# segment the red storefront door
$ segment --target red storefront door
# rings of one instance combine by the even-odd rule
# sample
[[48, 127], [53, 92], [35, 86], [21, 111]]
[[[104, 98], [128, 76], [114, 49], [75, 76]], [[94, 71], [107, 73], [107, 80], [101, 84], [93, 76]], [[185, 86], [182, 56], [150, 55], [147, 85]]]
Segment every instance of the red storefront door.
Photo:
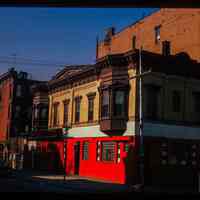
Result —
[[74, 174], [77, 175], [79, 174], [79, 170], [80, 160], [80, 144], [78, 141], [74, 146], [74, 163], [75, 161], [74, 165], [75, 169], [74, 170]]

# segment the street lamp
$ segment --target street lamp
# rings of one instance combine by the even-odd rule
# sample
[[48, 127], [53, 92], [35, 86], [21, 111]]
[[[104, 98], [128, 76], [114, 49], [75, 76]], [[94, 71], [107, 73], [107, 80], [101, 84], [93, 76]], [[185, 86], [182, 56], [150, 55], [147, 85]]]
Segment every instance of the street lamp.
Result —
[[141, 184], [143, 187], [144, 183], [144, 152], [143, 135], [143, 116], [142, 103], [143, 101], [142, 96], [142, 76], [141, 78], [142, 72], [142, 45], [141, 48], [139, 50], [139, 145], [140, 143], [139, 147], [140, 167], [140, 172]]
[[134, 79], [139, 79], [139, 164], [140, 182], [141, 186], [145, 185], [144, 184], [144, 150], [143, 133], [143, 111], [142, 106], [143, 108], [142, 102], [143, 98], [142, 91], [142, 77], [143, 77], [152, 73], [152, 71], [151, 69], [147, 71], [143, 72], [142, 69], [142, 45], [139, 50], [139, 74], [136, 75], [129, 78], [129, 80]]

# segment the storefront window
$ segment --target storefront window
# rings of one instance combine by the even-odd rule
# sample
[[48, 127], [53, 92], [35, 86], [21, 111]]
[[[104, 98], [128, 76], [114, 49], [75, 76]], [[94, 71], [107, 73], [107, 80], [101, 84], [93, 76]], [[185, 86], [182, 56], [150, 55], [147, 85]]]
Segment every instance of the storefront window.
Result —
[[103, 142], [102, 145], [102, 160], [105, 161], [114, 161], [115, 159], [115, 142]]
[[88, 160], [89, 158], [89, 143], [88, 142], [84, 142], [83, 145], [83, 160]]

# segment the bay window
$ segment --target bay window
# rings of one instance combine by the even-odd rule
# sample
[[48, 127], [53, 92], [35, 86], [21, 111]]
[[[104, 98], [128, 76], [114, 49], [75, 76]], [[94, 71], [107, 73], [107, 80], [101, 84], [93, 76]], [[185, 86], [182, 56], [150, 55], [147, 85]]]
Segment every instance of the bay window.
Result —
[[120, 90], [116, 91], [115, 90], [114, 97], [114, 116], [124, 116], [125, 114], [125, 92]]
[[121, 131], [126, 129], [126, 123], [127, 117], [128, 111], [127, 113], [128, 97], [128, 85], [110, 85], [109, 87], [103, 88], [100, 92], [100, 114], [101, 112], [100, 119], [100, 126], [102, 131], [113, 131], [111, 130]]

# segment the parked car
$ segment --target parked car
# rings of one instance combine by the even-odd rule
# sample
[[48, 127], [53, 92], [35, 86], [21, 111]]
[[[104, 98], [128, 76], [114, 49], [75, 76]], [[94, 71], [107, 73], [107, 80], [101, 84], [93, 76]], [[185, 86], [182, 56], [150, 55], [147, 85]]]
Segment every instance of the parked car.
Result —
[[0, 161], [0, 178], [3, 177], [7, 177], [12, 175], [12, 170], [11, 169], [5, 161], [1, 160]]

